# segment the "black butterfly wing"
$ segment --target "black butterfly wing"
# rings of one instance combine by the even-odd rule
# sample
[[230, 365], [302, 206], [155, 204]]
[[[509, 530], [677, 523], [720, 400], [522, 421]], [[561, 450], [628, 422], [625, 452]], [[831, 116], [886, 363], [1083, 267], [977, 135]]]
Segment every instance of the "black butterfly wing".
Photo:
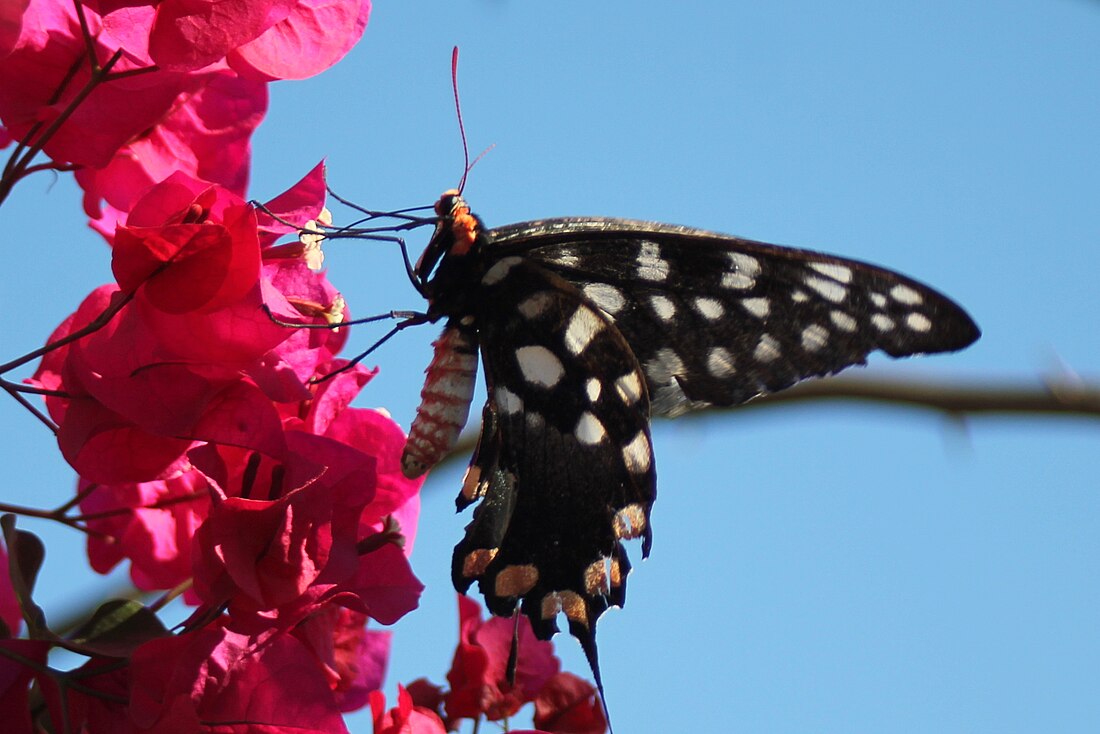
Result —
[[702, 405], [734, 405], [810, 377], [832, 374], [850, 365], [864, 363], [868, 354], [879, 349], [894, 357], [962, 349], [981, 334], [969, 316], [950, 299], [913, 279], [873, 265], [814, 252], [771, 245], [685, 227], [617, 219], [565, 218], [513, 224], [486, 233], [495, 254], [521, 253], [574, 284], [613, 320], [634, 352], [647, 377], [653, 413], [674, 415]]
[[642, 536], [644, 556], [650, 545], [649, 512], [655, 496], [655, 472], [648, 423], [648, 401], [644, 376], [625, 339], [601, 310], [565, 280], [522, 258], [503, 258], [483, 276], [476, 317], [489, 395], [479, 444], [459, 498], [459, 508], [481, 498], [462, 542], [455, 548], [453, 575], [456, 588], [464, 592], [476, 580], [491, 612], [509, 616], [519, 603], [540, 638], [547, 639], [557, 631], [557, 613], [565, 613], [572, 634], [579, 639], [596, 672], [595, 625], [609, 605], [623, 605], [629, 564], [621, 540]]

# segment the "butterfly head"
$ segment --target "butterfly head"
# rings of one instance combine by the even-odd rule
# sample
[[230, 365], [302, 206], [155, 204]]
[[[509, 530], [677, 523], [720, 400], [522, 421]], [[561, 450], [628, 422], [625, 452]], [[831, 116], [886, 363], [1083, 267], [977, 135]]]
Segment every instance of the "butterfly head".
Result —
[[458, 190], [451, 189], [444, 192], [434, 206], [438, 218], [435, 230], [427, 246], [416, 264], [416, 273], [423, 283], [428, 279], [432, 272], [446, 255], [465, 256], [474, 249], [481, 225], [477, 217], [473, 214]]

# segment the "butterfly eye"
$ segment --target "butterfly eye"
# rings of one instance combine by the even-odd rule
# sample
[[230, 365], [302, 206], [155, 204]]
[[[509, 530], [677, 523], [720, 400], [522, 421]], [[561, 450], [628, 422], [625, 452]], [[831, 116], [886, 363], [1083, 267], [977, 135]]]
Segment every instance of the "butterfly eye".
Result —
[[455, 210], [461, 202], [461, 198], [458, 190], [452, 189], [444, 192], [436, 203], [434, 208], [438, 217], [448, 217], [453, 215]]

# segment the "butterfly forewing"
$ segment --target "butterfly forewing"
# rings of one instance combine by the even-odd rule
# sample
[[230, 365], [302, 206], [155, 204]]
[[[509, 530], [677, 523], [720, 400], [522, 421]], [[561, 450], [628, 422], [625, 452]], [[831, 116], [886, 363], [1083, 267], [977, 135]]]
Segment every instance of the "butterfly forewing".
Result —
[[784, 388], [809, 377], [826, 375], [865, 361], [868, 354], [879, 349], [893, 356], [953, 350], [971, 343], [979, 333], [971, 320], [958, 306], [934, 290], [905, 276], [868, 264], [797, 249], [779, 247], [690, 228], [627, 220], [570, 218], [508, 225], [488, 232], [492, 247], [502, 254], [520, 252], [578, 286], [615, 321], [646, 373], [654, 413], [674, 415], [704, 404], [731, 405]]
[[602, 311], [570, 283], [527, 260], [506, 257], [486, 275], [476, 317], [489, 394], [479, 445], [465, 482], [460, 505], [483, 496], [464, 540], [456, 547], [454, 566], [455, 584], [463, 591], [476, 579], [491, 611], [509, 615], [519, 599], [537, 634], [545, 639], [557, 631], [556, 616], [563, 611], [573, 632], [593, 658], [595, 623], [607, 606], [623, 604], [628, 567], [621, 540], [643, 536], [643, 554], [649, 549], [649, 513], [655, 494], [655, 471], [649, 433], [645, 379], [626, 341]]

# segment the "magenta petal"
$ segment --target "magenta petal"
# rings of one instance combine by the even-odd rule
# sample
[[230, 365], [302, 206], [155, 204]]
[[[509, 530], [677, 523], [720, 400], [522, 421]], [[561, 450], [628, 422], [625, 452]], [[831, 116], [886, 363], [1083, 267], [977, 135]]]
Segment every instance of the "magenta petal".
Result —
[[[361, 559], [358, 574], [347, 584], [350, 591], [363, 606], [363, 611], [381, 624], [392, 624], [417, 607], [424, 585], [417, 579], [401, 549], [391, 544], [386, 544]], [[359, 608], [357, 603], [353, 608]]]
[[254, 39], [290, 13], [294, 4], [291, 0], [262, 1], [254, 0], [165, 0], [159, 4], [156, 20], [152, 28], [149, 47], [151, 57], [161, 68], [188, 71], [199, 69], [222, 59], [237, 47]]
[[[281, 236], [298, 230], [284, 223], [285, 221], [297, 226], [304, 226], [308, 221], [317, 219], [324, 205], [326, 196], [325, 169], [324, 161], [321, 161], [299, 181], [287, 190], [264, 204], [264, 210], [257, 210], [262, 246], [268, 246]], [[277, 216], [281, 221], [276, 220], [272, 215]]]
[[371, 6], [369, 0], [299, 0], [288, 16], [249, 43], [242, 45], [228, 56], [229, 65], [244, 76], [267, 81], [286, 79], [303, 79], [324, 71], [342, 58], [361, 37], [366, 26]]

